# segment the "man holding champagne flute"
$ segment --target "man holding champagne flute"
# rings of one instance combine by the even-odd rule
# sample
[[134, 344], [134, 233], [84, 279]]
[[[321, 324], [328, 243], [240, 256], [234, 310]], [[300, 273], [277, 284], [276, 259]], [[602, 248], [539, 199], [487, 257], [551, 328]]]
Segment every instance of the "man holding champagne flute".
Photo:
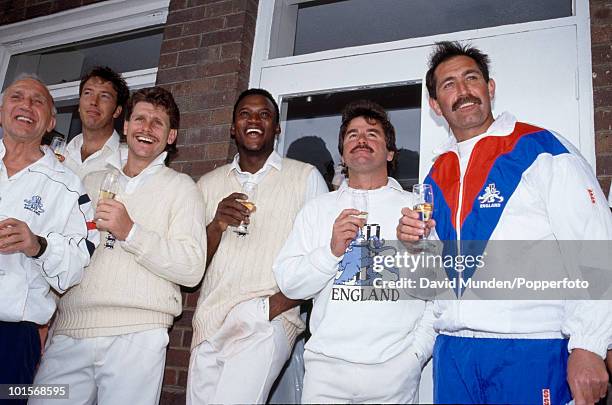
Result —
[[0, 384], [31, 384], [41, 351], [37, 327], [47, 323], [55, 311], [56, 303], [50, 288], [61, 294], [81, 280], [84, 267], [88, 262], [99, 237], [92, 224], [93, 207], [78, 177], [61, 164], [50, 149], [41, 147], [42, 136], [54, 128], [56, 111], [53, 100], [46, 86], [36, 76], [22, 75], [4, 90], [0, 107], [0, 120], [4, 135], [0, 145]]
[[373, 274], [368, 260], [387, 248], [385, 240], [395, 240], [395, 229], [404, 206], [413, 206], [418, 202], [413, 194], [403, 190], [399, 183], [387, 175], [396, 160], [395, 130], [383, 108], [367, 99], [348, 104], [343, 111], [338, 144], [343, 163], [348, 172], [348, 182], [344, 182], [337, 191], [320, 196], [307, 204], [297, 216], [292, 230], [274, 265], [274, 272], [281, 291], [291, 299], [315, 299], [309, 327], [312, 335], [305, 347], [305, 373], [302, 403], [418, 403], [418, 389], [422, 367], [431, 355], [434, 337], [431, 303], [418, 299], [399, 299], [398, 289], [372, 289], [374, 278], [386, 276], [386, 269], [379, 275]]
[[[166, 147], [175, 142], [179, 126], [179, 110], [171, 94], [160, 86], [136, 91], [128, 101], [124, 129], [127, 138], [128, 152], [126, 160], [110, 160], [108, 169], [91, 173], [83, 180], [88, 189], [97, 196], [96, 222], [98, 229], [115, 238], [96, 250], [80, 287], [71, 289], [59, 302], [54, 334], [44, 356], [35, 381], [40, 384], [70, 384], [70, 403], [93, 404], [157, 404], [160, 397], [168, 339], [168, 329], [182, 310], [180, 285], [195, 286], [201, 280], [205, 263], [204, 212], [200, 193], [192, 179], [165, 166]], [[29, 401], [34, 404], [44, 403], [43, 399]]]
[[[303, 331], [304, 325], [299, 315], [299, 301], [289, 300], [278, 289], [272, 271], [272, 263], [291, 228], [296, 214], [306, 201], [328, 190], [321, 175], [313, 166], [280, 156], [274, 149], [275, 141], [280, 132], [278, 105], [270, 93], [262, 89], [249, 89], [240, 94], [235, 104], [230, 132], [239, 150], [232, 163], [222, 166], [203, 176], [197, 183], [204, 197], [207, 241], [207, 268], [193, 321], [194, 332], [188, 379], [187, 404], [230, 403], [266, 403], [271, 388], [288, 358], [297, 336]], [[280, 402], [290, 402], [293, 398], [283, 398]]]
[[[454, 42], [440, 42], [431, 57], [426, 78], [430, 106], [436, 114], [445, 118], [453, 135], [442, 149], [425, 181], [432, 186], [436, 201], [432, 220], [425, 222], [408, 206], [402, 210], [403, 216], [397, 228], [398, 239], [411, 243], [434, 228], [438, 237], [447, 245], [455, 246], [465, 252], [475, 241], [524, 240], [532, 247], [535, 241], [550, 241], [552, 247], [559, 241], [612, 240], [612, 219], [603, 194], [591, 168], [577, 150], [569, 142], [553, 132], [520, 122], [506, 111], [494, 119], [491, 108], [496, 83], [489, 76], [489, 57], [475, 47]], [[439, 331], [434, 350], [434, 402], [439, 403], [560, 403], [593, 404], [606, 394], [608, 379], [604, 359], [612, 338], [612, 308], [609, 301], [563, 300], [535, 301], [517, 298], [513, 300], [495, 300], [485, 301], [473, 299], [439, 300], [436, 304], [435, 329]], [[538, 254], [537, 249], [509, 252], [519, 270], [531, 265], [528, 254]], [[559, 246], [554, 256], [564, 257]]]

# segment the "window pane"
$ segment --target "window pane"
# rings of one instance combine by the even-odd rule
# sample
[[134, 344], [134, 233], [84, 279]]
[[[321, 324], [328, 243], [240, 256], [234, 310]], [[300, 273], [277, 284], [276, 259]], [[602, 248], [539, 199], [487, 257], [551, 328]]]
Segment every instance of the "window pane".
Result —
[[336, 1], [323, 0], [303, 3], [298, 6], [297, 17], [297, 26], [295, 38], [294, 55], [298, 55], [325, 50], [427, 36], [453, 32], [571, 16], [572, 12], [572, 0], [465, 0], [459, 1], [437, 0], [350, 0]]
[[157, 67], [163, 34], [163, 27], [157, 27], [86, 41], [12, 56], [9, 62], [9, 66], [3, 88], [21, 73], [36, 73], [46, 84], [50, 85], [78, 80], [93, 67], [99, 65], [106, 65], [118, 72], [124, 72]]
[[334, 167], [340, 163], [340, 156], [338, 150], [338, 135], [341, 122], [341, 112], [345, 105], [354, 100], [369, 99], [383, 106], [387, 111], [396, 131], [396, 144], [399, 150], [397, 170], [389, 175], [398, 180], [405, 189], [418, 182], [421, 84], [388, 87], [316, 94], [308, 96], [288, 97], [283, 100], [282, 108], [286, 116], [286, 123], [284, 133], [284, 153], [287, 157], [306, 162], [315, 166], [321, 173], [330, 187], [334, 174]]

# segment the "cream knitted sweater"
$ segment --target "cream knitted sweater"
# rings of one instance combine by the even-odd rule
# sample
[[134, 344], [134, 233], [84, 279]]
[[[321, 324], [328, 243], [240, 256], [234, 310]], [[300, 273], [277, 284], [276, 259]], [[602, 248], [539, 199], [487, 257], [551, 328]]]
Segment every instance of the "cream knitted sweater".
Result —
[[[229, 228], [224, 232], [217, 251], [206, 272], [193, 321], [194, 333], [191, 348], [195, 347], [216, 334], [233, 307], [242, 302], [258, 297], [270, 296], [279, 291], [272, 270], [272, 264], [292, 228], [294, 219], [304, 203], [307, 180], [314, 166], [284, 158], [281, 171], [272, 168], [258, 185], [256, 201], [256, 210], [250, 218], [249, 235], [241, 238]], [[225, 165], [205, 175], [199, 180], [198, 185], [204, 196], [206, 224], [210, 223], [214, 217], [219, 202], [229, 194], [240, 191], [241, 187], [229, 165]], [[297, 336], [305, 327], [299, 316], [299, 308], [294, 308], [280, 315], [291, 346]]]
[[[201, 194], [191, 178], [164, 166], [131, 194], [120, 191], [117, 197], [125, 206], [136, 227], [129, 241], [116, 242], [113, 249], [105, 248], [102, 243], [96, 250], [80, 284], [69, 290], [61, 299], [58, 306], [59, 310], [55, 325], [55, 332], [77, 338], [108, 336], [131, 333], [161, 327], [169, 327], [182, 310], [179, 285], [194, 286], [201, 280], [205, 264], [206, 241]], [[106, 172], [95, 172], [85, 178], [87, 189], [97, 190]], [[103, 232], [101, 236], [105, 241], [107, 233]]]

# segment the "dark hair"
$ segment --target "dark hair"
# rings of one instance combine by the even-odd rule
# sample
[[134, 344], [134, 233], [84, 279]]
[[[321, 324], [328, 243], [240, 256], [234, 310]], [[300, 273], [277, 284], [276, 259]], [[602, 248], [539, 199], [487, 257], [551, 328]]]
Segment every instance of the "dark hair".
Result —
[[354, 119], [358, 117], [374, 120], [380, 123], [384, 131], [387, 150], [394, 152], [393, 159], [387, 165], [388, 173], [391, 173], [395, 168], [397, 156], [396, 136], [394, 127], [390, 121], [387, 113], [382, 106], [369, 100], [358, 100], [350, 103], [344, 107], [342, 114], [342, 122], [339, 133], [338, 149], [341, 156], [343, 155], [343, 143], [349, 123]]
[[140, 102], [147, 102], [157, 107], [161, 107], [165, 110], [169, 117], [170, 123], [170, 129], [179, 129], [180, 121], [180, 114], [179, 109], [171, 93], [162, 87], [157, 86], [138, 90], [132, 94], [128, 101], [126, 108], [126, 120], [129, 121], [135, 105]]
[[464, 44], [454, 41], [436, 42], [436, 47], [430, 57], [428, 65], [428, 70], [426, 74], [426, 85], [430, 98], [437, 99], [436, 88], [436, 81], [434, 73], [437, 67], [442, 63], [456, 56], [467, 56], [475, 61], [486, 82], [489, 83], [489, 65], [490, 61], [489, 56], [470, 44]]
[[125, 105], [129, 97], [129, 90], [126, 81], [120, 75], [110, 68], [106, 66], [96, 66], [89, 71], [86, 75], [82, 77], [79, 87], [79, 96], [82, 94], [83, 88], [86, 82], [93, 77], [97, 77], [106, 82], [110, 82], [117, 94], [117, 106], [125, 107]]
[[232, 120], [236, 119], [235, 118], [236, 111], [241, 100], [248, 96], [253, 95], [259, 95], [264, 97], [268, 99], [273, 105], [275, 113], [275, 118], [274, 123], [277, 124], [279, 123], [279, 115], [280, 117], [279, 107], [276, 101], [273, 97], [267, 90], [259, 88], [252, 88], [244, 91], [239, 95], [237, 100], [234, 105], [232, 115]]

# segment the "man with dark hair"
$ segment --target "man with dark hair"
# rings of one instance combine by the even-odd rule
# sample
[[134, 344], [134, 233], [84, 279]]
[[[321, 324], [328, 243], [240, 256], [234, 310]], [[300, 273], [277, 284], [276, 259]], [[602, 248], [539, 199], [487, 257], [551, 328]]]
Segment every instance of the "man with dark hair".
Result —
[[56, 115], [53, 100], [46, 86], [35, 76], [22, 75], [5, 89], [0, 104], [0, 121], [5, 135], [0, 143], [0, 384], [31, 384], [41, 352], [37, 326], [47, 323], [55, 311], [56, 304], [49, 287], [61, 294], [81, 280], [83, 269], [89, 262], [98, 234], [92, 230], [93, 207], [78, 177], [64, 167], [49, 149], [40, 147], [43, 135], [54, 128]]
[[[472, 242], [500, 240], [551, 241], [611, 240], [612, 236], [612, 220], [600, 188], [590, 166], [569, 142], [553, 132], [520, 122], [506, 112], [494, 119], [491, 109], [495, 88], [495, 81], [488, 77], [488, 57], [475, 47], [442, 41], [431, 57], [427, 79], [430, 107], [447, 121], [453, 135], [435, 162], [425, 181], [433, 186], [435, 204], [432, 222], [426, 224], [418, 220], [418, 214], [406, 208], [397, 230], [400, 241], [413, 241], [433, 226], [439, 238], [460, 249], [462, 255], [480, 254], [484, 244]], [[531, 301], [527, 300], [489, 301], [464, 299], [460, 300], [440, 300], [437, 304], [437, 318], [434, 325], [439, 334], [434, 349], [434, 398], [436, 403], [568, 403], [573, 397], [576, 404], [595, 403], [606, 393], [608, 379], [603, 359], [612, 337], [612, 314], [609, 301]], [[522, 261], [516, 265], [535, 272], [533, 257], [538, 258], [538, 244], [531, 242], [523, 250], [510, 252], [513, 258], [520, 257]], [[460, 279], [464, 275], [454, 269], [446, 269]], [[564, 257], [561, 248], [553, 256]]]
[[[191, 178], [165, 166], [166, 146], [174, 142], [178, 132], [179, 112], [171, 94], [160, 86], [136, 91], [128, 102], [124, 131], [127, 137], [128, 151], [126, 160], [109, 162], [113, 167], [108, 170], [90, 173], [84, 181], [89, 190], [99, 190], [102, 183], [112, 172], [119, 177], [115, 200], [97, 193], [96, 223], [106, 241], [112, 233], [116, 242], [98, 248], [79, 288], [73, 288], [60, 299], [54, 334], [44, 356], [35, 381], [40, 384], [70, 384], [70, 403], [89, 404], [157, 404], [160, 398], [168, 338], [167, 330], [182, 311], [180, 285], [195, 286], [201, 280], [205, 263], [204, 212], [200, 193]], [[41, 400], [30, 401], [35, 404], [45, 403]]]
[[119, 134], [114, 129], [115, 120], [120, 117], [129, 95], [129, 91], [125, 80], [117, 73], [108, 67], [99, 66], [94, 68], [81, 79], [79, 90], [79, 113], [82, 125], [82, 133], [73, 138], [67, 146], [65, 164], [82, 179], [89, 173], [104, 169], [108, 158], [120, 150], [127, 151], [125, 145], [121, 146]]
[[[200, 178], [198, 185], [204, 197], [208, 265], [193, 321], [194, 330], [188, 380], [187, 404], [230, 403], [265, 403], [272, 386], [288, 358], [296, 338], [305, 328], [299, 314], [298, 301], [289, 300], [279, 291], [272, 272], [272, 263], [291, 228], [296, 214], [306, 201], [317, 195], [328, 191], [323, 178], [313, 166], [282, 157], [274, 150], [275, 141], [280, 132], [278, 105], [270, 93], [261, 89], [249, 89], [240, 95], [234, 107], [233, 120], [230, 131], [238, 150], [233, 162], [216, 169]], [[240, 193], [246, 183], [255, 184], [256, 196]], [[248, 234], [237, 234], [237, 227], [243, 223], [248, 224]], [[247, 209], [247, 200], [257, 206], [252, 212]]]
[[[274, 273], [281, 291], [291, 299], [315, 299], [310, 324], [311, 337], [305, 347], [305, 372], [302, 403], [416, 403], [422, 366], [430, 356], [434, 339], [431, 304], [417, 299], [398, 299], [398, 290], [370, 290], [376, 295], [365, 293], [381, 279], [367, 262], [370, 254], [394, 249], [384, 241], [394, 239], [396, 226], [404, 206], [412, 206], [415, 200], [412, 194], [403, 190], [397, 181], [389, 177], [387, 167], [395, 158], [395, 131], [382, 107], [368, 101], [358, 101], [348, 105], [343, 112], [339, 140], [339, 150], [348, 173], [348, 181], [343, 183], [337, 191], [318, 197], [306, 205], [297, 216], [292, 230], [274, 265]], [[365, 277], [360, 273], [366, 267]]]

